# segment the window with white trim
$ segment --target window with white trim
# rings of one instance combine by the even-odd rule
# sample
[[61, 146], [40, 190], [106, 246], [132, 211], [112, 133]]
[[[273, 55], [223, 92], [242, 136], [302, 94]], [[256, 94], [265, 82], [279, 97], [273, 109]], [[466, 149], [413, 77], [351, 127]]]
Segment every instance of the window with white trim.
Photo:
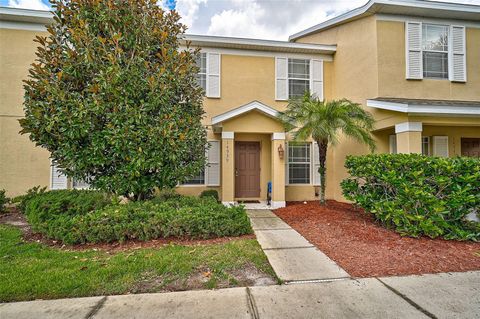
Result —
[[392, 154], [397, 154], [397, 145], [396, 136], [394, 133], [393, 135], [389, 135], [389, 153]]
[[426, 136], [423, 136], [422, 139], [422, 155], [429, 156], [430, 156], [430, 137]]
[[209, 146], [206, 150], [205, 154], [207, 159], [205, 167], [197, 174], [193, 176], [181, 185], [197, 185], [216, 186], [220, 186], [220, 156], [221, 150], [220, 146], [220, 141], [211, 140], [213, 141], [208, 141]]
[[424, 78], [445, 79], [449, 78], [448, 70], [449, 44], [449, 26], [447, 25], [428, 24], [424, 23], [422, 26], [422, 46], [423, 74]]
[[90, 188], [90, 184], [85, 181], [78, 179], [73, 178], [72, 181], [72, 187], [75, 189], [88, 189]]
[[202, 169], [200, 172], [185, 182], [183, 185], [204, 185], [205, 183], [205, 169]]
[[197, 81], [199, 86], [205, 91], [206, 91], [207, 65], [207, 53], [200, 53], [196, 59], [196, 63], [199, 68], [199, 72], [197, 75]]
[[303, 96], [305, 92], [310, 90], [310, 60], [306, 59], [294, 59], [288, 58], [288, 98], [294, 98]]
[[310, 184], [311, 160], [311, 143], [290, 142], [288, 145], [288, 184]]

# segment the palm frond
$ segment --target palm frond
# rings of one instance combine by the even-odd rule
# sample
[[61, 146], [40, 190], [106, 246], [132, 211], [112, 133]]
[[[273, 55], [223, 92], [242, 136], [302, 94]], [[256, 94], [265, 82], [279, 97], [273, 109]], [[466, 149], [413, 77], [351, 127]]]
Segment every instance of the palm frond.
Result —
[[372, 115], [363, 108], [360, 104], [344, 99], [327, 101], [321, 100], [317, 97], [306, 92], [302, 97], [290, 100], [286, 110], [281, 114], [280, 118], [284, 123], [287, 131], [291, 131], [294, 139], [299, 140], [305, 140], [311, 137], [317, 141], [325, 140], [332, 145], [337, 144], [341, 133], [358, 141], [369, 146], [372, 151], [375, 149], [375, 142], [370, 133], [374, 126], [375, 121]]

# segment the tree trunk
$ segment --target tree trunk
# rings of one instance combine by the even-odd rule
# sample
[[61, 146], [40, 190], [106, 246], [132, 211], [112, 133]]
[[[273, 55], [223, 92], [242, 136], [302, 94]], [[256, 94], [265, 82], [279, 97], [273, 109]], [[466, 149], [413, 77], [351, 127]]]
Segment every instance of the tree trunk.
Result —
[[325, 205], [326, 202], [325, 197], [325, 191], [326, 187], [325, 183], [326, 179], [326, 157], [328, 145], [328, 141], [326, 140], [316, 140], [317, 143], [319, 151], [319, 166], [318, 170], [320, 177], [320, 205]]

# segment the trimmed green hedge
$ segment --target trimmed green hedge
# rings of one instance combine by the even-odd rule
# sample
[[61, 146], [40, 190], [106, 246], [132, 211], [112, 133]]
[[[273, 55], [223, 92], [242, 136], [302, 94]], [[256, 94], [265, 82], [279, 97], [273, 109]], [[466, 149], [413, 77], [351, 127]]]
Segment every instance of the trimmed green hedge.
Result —
[[401, 234], [416, 237], [423, 235], [433, 238], [440, 237], [447, 239], [470, 240], [480, 240], [480, 224], [466, 220], [465, 216], [470, 213], [480, 211], [480, 160], [472, 158], [459, 157], [455, 158], [447, 158], [429, 157], [413, 154], [382, 154], [380, 155], [352, 156], [347, 157], [345, 165], [351, 177], [342, 181], [341, 185], [345, 197], [375, 216], [377, 220]]
[[218, 191], [213, 189], [209, 189], [211, 190], [206, 190], [202, 191], [199, 197], [202, 198], [209, 197], [213, 197], [218, 203], [219, 199]]
[[[48, 237], [69, 244], [123, 241], [130, 239], [147, 240], [159, 238], [174, 237], [197, 239], [203, 239], [227, 236], [235, 236], [253, 233], [244, 207], [225, 207], [209, 197], [204, 199], [179, 196], [172, 198], [157, 198], [150, 201], [138, 202], [132, 202], [124, 205], [116, 204], [107, 205], [109, 201], [104, 201], [101, 193], [82, 191], [61, 191], [66, 193], [85, 192], [84, 204], [77, 203], [77, 197], [73, 196], [68, 197], [57, 191], [41, 194], [29, 200], [26, 210], [28, 219], [34, 229], [43, 233]], [[71, 198], [70, 204], [66, 198]]]

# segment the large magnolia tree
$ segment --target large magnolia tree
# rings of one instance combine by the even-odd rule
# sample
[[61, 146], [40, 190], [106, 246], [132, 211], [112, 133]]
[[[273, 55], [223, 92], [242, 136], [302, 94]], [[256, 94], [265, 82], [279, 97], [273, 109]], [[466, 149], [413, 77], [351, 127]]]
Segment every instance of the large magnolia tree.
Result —
[[204, 112], [202, 107], [203, 93], [196, 81], [197, 67], [195, 61], [198, 52], [179, 46], [179, 38], [185, 33], [185, 26], [179, 23], [179, 16], [175, 11], [166, 12], [159, 7], [156, 0], [52, 0], [54, 23], [48, 27], [48, 37], [38, 36], [35, 41], [39, 44], [36, 61], [30, 69], [30, 77], [25, 83], [25, 118], [21, 120], [22, 133], [29, 134], [30, 139], [50, 152], [52, 159], [67, 176], [91, 183], [93, 187], [128, 196], [134, 199], [141, 199], [150, 194], [155, 187], [173, 187], [200, 171], [205, 163], [206, 132], [201, 122]]

